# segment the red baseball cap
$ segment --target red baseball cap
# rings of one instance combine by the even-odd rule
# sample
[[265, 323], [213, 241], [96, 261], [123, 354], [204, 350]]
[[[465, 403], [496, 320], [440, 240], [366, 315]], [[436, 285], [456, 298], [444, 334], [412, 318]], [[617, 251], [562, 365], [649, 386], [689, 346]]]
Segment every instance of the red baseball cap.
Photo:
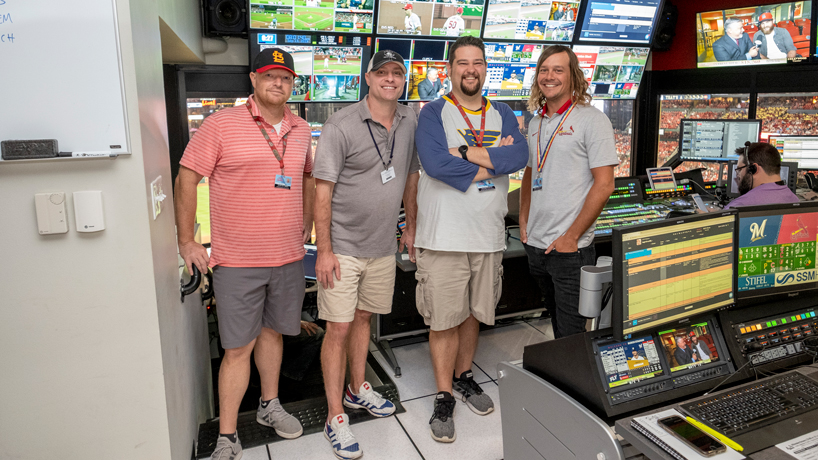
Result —
[[413, 9], [413, 5], [411, 4], [407, 4], [402, 8], [405, 10], [409, 9]]
[[463, 13], [463, 7], [457, 7], [456, 12], [459, 14]]
[[762, 14], [761, 14], [758, 19], [759, 22], [769, 21], [773, 21], [774, 20], [772, 15], [770, 12], [766, 12]]

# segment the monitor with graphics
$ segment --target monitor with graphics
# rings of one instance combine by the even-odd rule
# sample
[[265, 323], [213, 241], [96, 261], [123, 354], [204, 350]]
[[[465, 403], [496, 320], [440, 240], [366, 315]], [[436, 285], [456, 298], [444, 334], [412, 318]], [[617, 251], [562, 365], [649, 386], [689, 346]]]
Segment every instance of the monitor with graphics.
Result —
[[487, 67], [487, 75], [482, 94], [488, 98], [504, 100], [515, 99], [528, 100], [532, 85], [536, 84], [536, 68], [537, 62], [543, 50], [551, 45], [538, 44], [508, 43], [485, 42]]
[[499, 40], [512, 39], [516, 40], [549, 41], [570, 43], [573, 38], [576, 21], [581, 1], [521, 0], [510, 1], [498, 0], [489, 0], [485, 27], [483, 33], [483, 40]]
[[818, 272], [816, 272], [816, 242], [818, 238], [818, 203], [811, 202], [785, 204], [739, 208], [739, 244], [737, 256], [738, 262], [738, 298], [745, 298], [805, 291], [818, 289]]
[[250, 29], [314, 31], [327, 31], [359, 33], [372, 33], [374, 28], [374, 0], [250, 0]]
[[356, 102], [366, 94], [365, 81], [363, 77], [371, 52], [371, 37], [333, 34], [304, 34], [251, 32], [249, 37], [250, 41], [250, 63], [257, 54], [266, 48], [279, 48], [290, 53], [293, 57], [296, 73], [290, 102]]
[[431, 36], [451, 37], [456, 38], [463, 35], [480, 36], [485, 0], [445, 1], [438, 0], [424, 1], [380, 0], [376, 33], [380, 35]]
[[589, 86], [589, 93], [596, 99], [635, 99], [642, 79], [650, 48], [618, 46], [599, 46], [577, 45], [572, 48], [576, 54]]
[[680, 137], [679, 146], [682, 161], [698, 161], [725, 162], [739, 159], [735, 149], [743, 148], [748, 141], [752, 143], [758, 142], [761, 128], [761, 120], [681, 119], [680, 124]]
[[611, 42], [627, 44], [642, 44], [649, 45], [652, 41], [659, 16], [662, 10], [662, 0], [606, 0], [604, 1], [591, 1], [585, 11], [578, 37], [579, 42]]
[[614, 301], [612, 313], [612, 322], [615, 337], [620, 338], [651, 328], [667, 325], [676, 325], [698, 315], [723, 307], [731, 306], [735, 299], [736, 211], [724, 211], [633, 226], [614, 228], [612, 238], [614, 262], [613, 271]]

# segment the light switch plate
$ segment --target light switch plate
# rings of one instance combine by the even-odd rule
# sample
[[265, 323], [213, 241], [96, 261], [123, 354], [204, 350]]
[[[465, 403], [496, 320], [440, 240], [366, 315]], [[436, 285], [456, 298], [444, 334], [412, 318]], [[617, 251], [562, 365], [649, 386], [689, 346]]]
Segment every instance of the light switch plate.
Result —
[[167, 198], [163, 191], [162, 184], [162, 176], [158, 176], [151, 184], [151, 191], [153, 214], [153, 219], [156, 220], [163, 208], [163, 201]]

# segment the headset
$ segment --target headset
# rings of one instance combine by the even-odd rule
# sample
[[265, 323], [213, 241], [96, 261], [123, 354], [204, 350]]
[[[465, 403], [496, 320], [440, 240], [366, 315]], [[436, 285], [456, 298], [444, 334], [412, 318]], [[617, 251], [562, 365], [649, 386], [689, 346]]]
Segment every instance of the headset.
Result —
[[749, 148], [751, 144], [748, 140], [745, 143], [745, 150], [744, 155], [747, 162], [747, 170], [749, 174], [753, 175], [757, 173], [758, 169], [757, 164], [750, 159], [749, 154]]

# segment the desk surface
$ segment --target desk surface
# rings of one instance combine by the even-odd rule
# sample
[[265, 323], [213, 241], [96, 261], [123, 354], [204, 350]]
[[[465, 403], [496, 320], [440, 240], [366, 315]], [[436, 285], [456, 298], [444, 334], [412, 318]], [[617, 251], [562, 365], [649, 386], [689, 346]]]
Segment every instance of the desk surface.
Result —
[[[520, 240], [520, 233], [519, 228], [513, 228], [507, 229], [506, 234], [507, 236], [505, 241], [506, 247], [503, 258], [505, 259], [518, 257], [522, 257], [526, 256], [524, 247]], [[397, 265], [402, 271], [407, 272], [416, 271], [416, 265], [408, 260], [408, 253], [405, 249], [403, 253], [397, 252], [395, 255]]]
[[[615, 432], [630, 443], [640, 451], [648, 458], [652, 460], [673, 460], [673, 457], [668, 454], [661, 448], [631, 426], [631, 422], [634, 418], [643, 416], [673, 408], [679, 410], [681, 404], [674, 404], [661, 408], [618, 420], [615, 422]], [[755, 452], [742, 452], [742, 455], [752, 460], [793, 460], [793, 458], [774, 446]], [[812, 372], [816, 372], [811, 369], [818, 370], [818, 365], [812, 365], [799, 368]], [[713, 394], [718, 394], [735, 390], [733, 388], [728, 388]], [[809, 376], [815, 380], [815, 373]], [[691, 400], [700, 398], [699, 397], [691, 398]], [[800, 436], [800, 434], [792, 437], [794, 438]], [[814, 429], [818, 427], [811, 427]]]

